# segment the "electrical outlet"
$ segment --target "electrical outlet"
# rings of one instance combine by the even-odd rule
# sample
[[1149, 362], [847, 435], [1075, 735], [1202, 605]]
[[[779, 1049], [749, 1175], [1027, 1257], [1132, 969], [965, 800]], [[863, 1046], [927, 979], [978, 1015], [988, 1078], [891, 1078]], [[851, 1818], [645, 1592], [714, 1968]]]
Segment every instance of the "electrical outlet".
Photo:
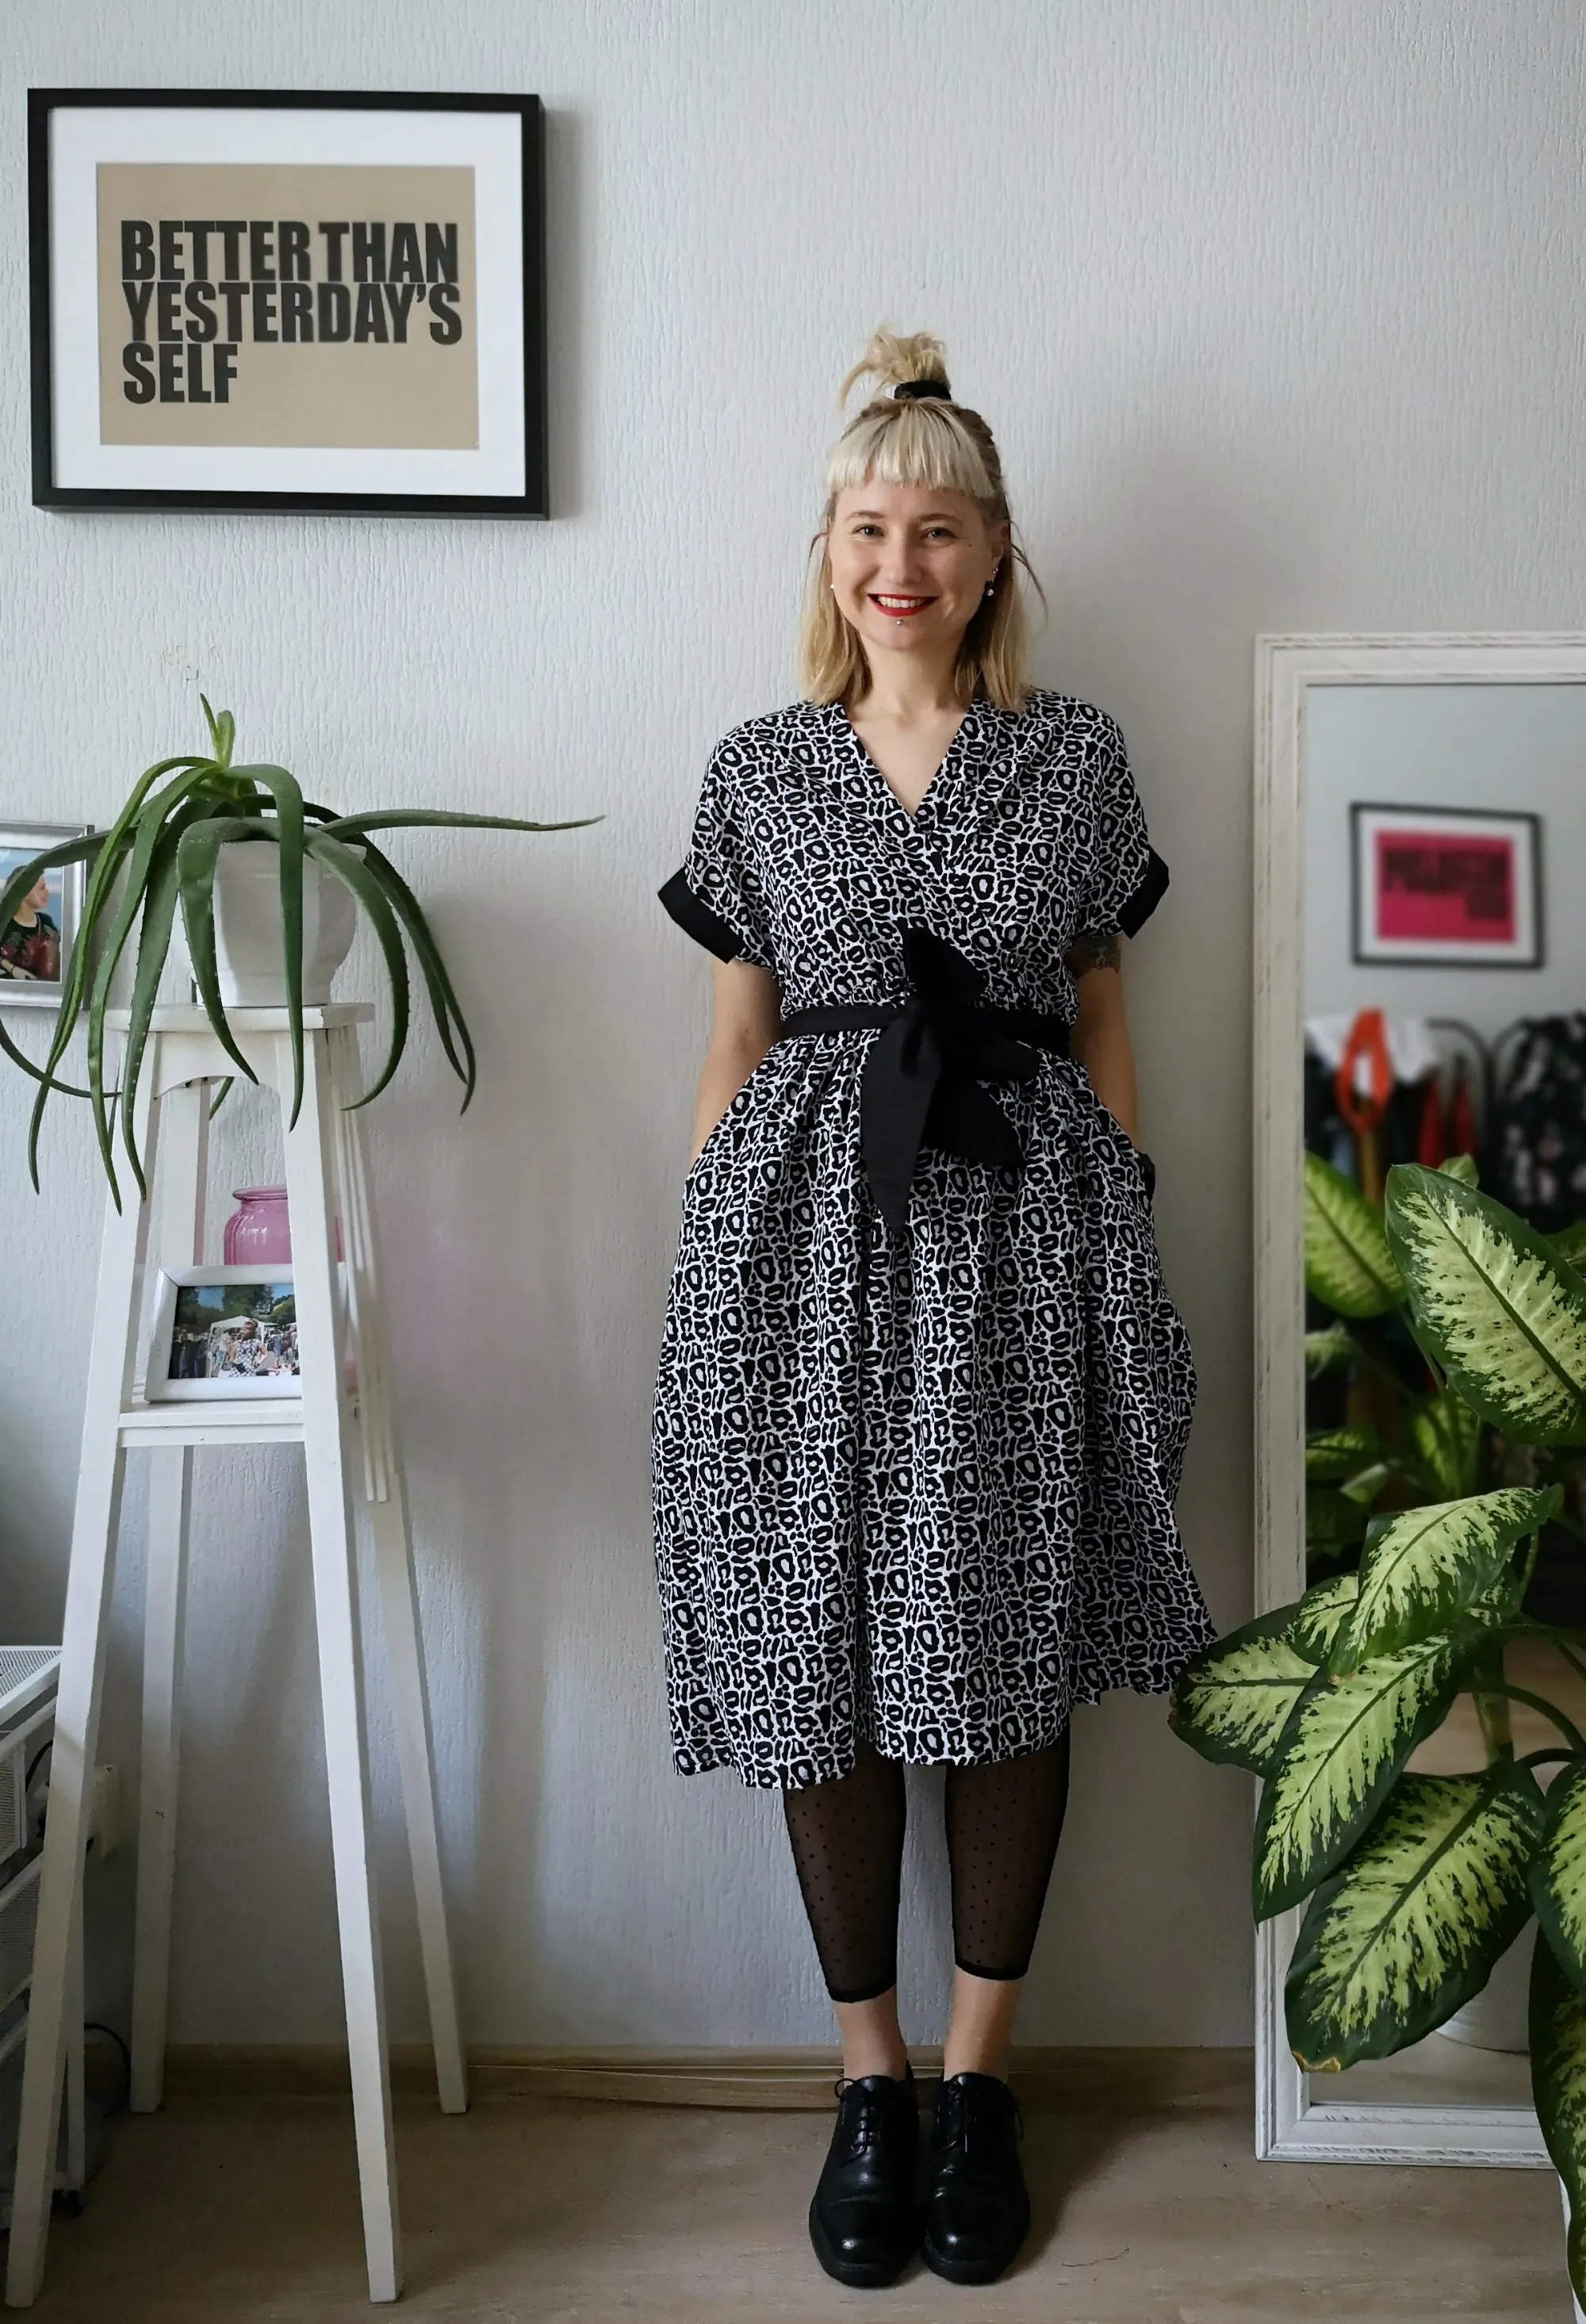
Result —
[[95, 1766], [85, 1804], [86, 1843], [100, 1858], [108, 1857], [122, 1843], [124, 1822], [124, 1791], [120, 1768], [115, 1764], [105, 1763]]

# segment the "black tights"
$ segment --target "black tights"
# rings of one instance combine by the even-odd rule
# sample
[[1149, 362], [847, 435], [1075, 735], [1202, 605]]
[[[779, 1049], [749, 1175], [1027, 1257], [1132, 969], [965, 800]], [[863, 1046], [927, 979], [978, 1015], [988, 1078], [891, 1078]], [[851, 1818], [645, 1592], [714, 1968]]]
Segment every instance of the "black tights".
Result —
[[[987, 1979], [1017, 1980], [1028, 1970], [1065, 1816], [1070, 1772], [1068, 1728], [1055, 1745], [1014, 1759], [946, 1771], [945, 1806], [955, 1965]], [[844, 1777], [782, 1794], [797, 1871], [829, 1995], [837, 2002], [872, 2000], [896, 1984], [899, 1903], [906, 1812], [904, 1765], [882, 1757], [862, 1738], [854, 1769]]]

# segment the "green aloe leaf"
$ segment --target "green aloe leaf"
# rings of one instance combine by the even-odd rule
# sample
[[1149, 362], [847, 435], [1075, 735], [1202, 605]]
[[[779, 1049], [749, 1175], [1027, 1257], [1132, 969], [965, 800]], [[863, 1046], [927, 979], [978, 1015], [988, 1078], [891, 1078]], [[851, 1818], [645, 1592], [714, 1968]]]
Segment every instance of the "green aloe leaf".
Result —
[[1363, 1319], [1383, 1314], [1400, 1304], [1404, 1288], [1385, 1237], [1382, 1217], [1351, 1180], [1308, 1150], [1305, 1156], [1305, 1257], [1306, 1285], [1314, 1296], [1346, 1318]]
[[1381, 1439], [1375, 1427], [1362, 1424], [1353, 1424], [1308, 1434], [1305, 1452], [1305, 1472], [1307, 1479], [1321, 1482], [1337, 1482], [1351, 1475], [1365, 1462], [1381, 1451]]
[[1346, 1619], [1356, 1600], [1360, 1584], [1359, 1573], [1350, 1572], [1327, 1578], [1308, 1590], [1293, 1610], [1287, 1636], [1297, 1652], [1314, 1667], [1327, 1662], [1340, 1625]]
[[218, 848], [234, 841], [272, 837], [270, 825], [262, 818], [219, 815], [194, 824], [181, 834], [176, 858], [180, 906], [196, 986], [211, 1026], [223, 1048], [248, 1080], [257, 1082], [256, 1074], [236, 1045], [226, 1019], [218, 982], [214, 923], [213, 888]]
[[1298, 1903], [1338, 1866], [1373, 1817], [1412, 1751], [1442, 1721], [1469, 1661], [1491, 1638], [1489, 1630], [1471, 1617], [1440, 1636], [1375, 1659], [1342, 1677], [1318, 1670], [1294, 1706], [1269, 1765], [1257, 1820], [1253, 1853], [1252, 1895], [1256, 1919], [1260, 1922]]
[[168, 955], [179, 895], [177, 859], [181, 830], [170, 830], [152, 862], [147, 885], [123, 1063], [120, 1118], [123, 1139], [143, 1201], [149, 1199], [145, 1157], [138, 1152], [135, 1132], [135, 1098], [161, 973]]
[[[88, 1065], [95, 1126], [104, 1167], [119, 1207], [113, 1158], [110, 1120], [103, 1083], [105, 1018], [113, 980], [126, 944], [144, 906], [152, 866], [170, 831], [180, 829], [205, 810], [190, 795], [206, 780], [206, 770], [184, 772], [147, 801], [134, 825], [121, 901], [99, 947], [88, 1002]], [[134, 1172], [143, 1191], [141, 1166], [134, 1156]]]
[[1286, 1633], [1296, 1609], [1292, 1605], [1256, 1618], [1194, 1657], [1179, 1674], [1171, 1697], [1168, 1716], [1173, 1729], [1207, 1760], [1262, 1772], [1296, 1700], [1314, 1676], [1314, 1665], [1296, 1651]]
[[410, 983], [399, 921], [375, 874], [351, 848], [321, 829], [312, 832], [306, 842], [309, 856], [343, 881], [368, 917], [385, 963], [392, 991], [392, 1023], [388, 1055], [380, 1074], [351, 1110], [368, 1104], [383, 1091], [393, 1075], [406, 1043], [410, 1009]]
[[1560, 1507], [1563, 1490], [1555, 1486], [1543, 1492], [1515, 1487], [1445, 1503], [1433, 1504], [1374, 1518], [1368, 1530], [1360, 1564], [1359, 1599], [1338, 1633], [1328, 1666], [1337, 1676], [1357, 1668], [1370, 1657], [1415, 1643], [1443, 1629], [1455, 1615], [1470, 1608], [1498, 1578], [1521, 1536], [1537, 1530]]
[[466, 1111], [476, 1087], [476, 1060], [472, 1039], [445, 965], [416, 896], [392, 864], [373, 841], [363, 840], [365, 864], [382, 888], [400, 920], [420, 965], [444, 1053], [465, 1088], [461, 1111]]
[[1535, 1948], [1529, 1997], [1529, 2032], [1533, 2095], [1545, 2143], [1568, 2193], [1571, 2215], [1565, 2251], [1570, 2277], [1577, 2299], [1586, 2302], [1586, 1996], [1572, 1985], [1555, 1959], [1544, 1932]]
[[1562, 1968], [1578, 1989], [1586, 1994], [1586, 1762], [1577, 1761], [1562, 1770], [1548, 1790], [1541, 1849], [1531, 1871], [1531, 1895], [1542, 1931]]
[[1413, 1325], [1459, 1396], [1511, 1438], [1548, 1445], [1586, 1442], [1586, 1282], [1536, 1233], [1500, 1204], [1439, 1172], [1401, 1163], [1388, 1173], [1387, 1211], [1388, 1240], [1406, 1280]]
[[1307, 1379], [1313, 1380], [1352, 1366], [1359, 1360], [1360, 1348], [1346, 1324], [1341, 1323], [1322, 1331], [1306, 1333], [1304, 1339], [1304, 1355]]
[[584, 828], [605, 819], [597, 816], [558, 822], [530, 821], [522, 819], [440, 811], [397, 810], [337, 816], [320, 825], [325, 835], [345, 840], [356, 840], [373, 830], [419, 827], [476, 828], [495, 830], [549, 831]]
[[1342, 2070], [1364, 2058], [1383, 2058], [1425, 2037], [1476, 1994], [1531, 1914], [1526, 1878], [1543, 1825], [1543, 1795], [1530, 1770], [1502, 1762], [1484, 1773], [1453, 1776], [1403, 1774], [1377, 1819], [1334, 1875], [1320, 1885], [1304, 1918], [1286, 1981], [1286, 2024], [1292, 2052], [1307, 2070]]
[[1406, 1432], [1422, 1476], [1434, 1497], [1451, 1499], [1474, 1490], [1479, 1474], [1482, 1422], [1477, 1413], [1459, 1397], [1447, 1390], [1427, 1399], [1409, 1416]]

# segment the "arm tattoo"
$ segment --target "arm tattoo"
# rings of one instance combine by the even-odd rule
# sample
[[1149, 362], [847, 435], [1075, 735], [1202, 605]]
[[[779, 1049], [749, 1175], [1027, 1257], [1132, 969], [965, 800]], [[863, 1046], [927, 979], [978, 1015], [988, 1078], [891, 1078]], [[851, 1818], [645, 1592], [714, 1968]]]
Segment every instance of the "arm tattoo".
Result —
[[1119, 969], [1120, 963], [1120, 946], [1118, 933], [1110, 931], [1083, 931], [1077, 936], [1065, 957], [1065, 964], [1076, 980], [1095, 968]]

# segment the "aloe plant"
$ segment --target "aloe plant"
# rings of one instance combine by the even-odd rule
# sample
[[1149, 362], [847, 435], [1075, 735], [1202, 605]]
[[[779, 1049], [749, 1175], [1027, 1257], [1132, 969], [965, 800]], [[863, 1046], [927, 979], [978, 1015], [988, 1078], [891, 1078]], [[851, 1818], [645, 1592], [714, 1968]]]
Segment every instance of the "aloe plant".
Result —
[[[303, 897], [305, 863], [313, 862], [345, 884], [367, 918], [383, 955], [392, 1001], [391, 1037], [382, 1067], [356, 1104], [367, 1104], [385, 1089], [401, 1062], [410, 1029], [410, 993], [405, 943], [416, 959], [447, 1060], [464, 1085], [465, 1111], [476, 1084], [476, 1054], [449, 977], [416, 896], [370, 834], [423, 825], [537, 831], [582, 828], [598, 816], [558, 823], [427, 810], [366, 811], [343, 816], [305, 800], [293, 775], [277, 765], [234, 765], [235, 720], [200, 697], [209, 733], [210, 753], [168, 758], [145, 770], [111, 827], [44, 851], [0, 887], [0, 927], [45, 871], [82, 863], [86, 893], [52, 1043], [41, 1066], [21, 1050], [0, 1020], [0, 1050], [38, 1084], [27, 1139], [30, 1176], [39, 1188], [38, 1139], [45, 1107], [52, 1093], [85, 1098], [91, 1106], [99, 1150], [117, 1209], [121, 1195], [115, 1166], [115, 1107], [128, 1162], [141, 1195], [148, 1194], [144, 1165], [134, 1139], [135, 1100], [158, 990], [180, 908], [198, 997], [219, 1041], [241, 1074], [256, 1079], [227, 1022], [217, 974], [213, 892], [219, 849], [231, 842], [274, 845], [279, 853], [284, 978], [294, 1074], [290, 1120], [296, 1121], [303, 1093]], [[106, 1089], [106, 1019], [113, 980], [137, 927], [129, 1017], [118, 1091]], [[60, 1079], [59, 1068], [78, 1023], [86, 1023], [87, 1087]]]
[[[1425, 1425], [1403, 1477], [1478, 1479], [1477, 1452], [1489, 1432], [1503, 1454], [1531, 1447], [1532, 1480], [1381, 1512], [1368, 1524], [1358, 1572], [1334, 1573], [1212, 1646], [1179, 1674], [1169, 1716], [1177, 1734], [1209, 1760], [1245, 1767], [1262, 1778], [1251, 1868], [1255, 1918], [1306, 1905], [1286, 1981], [1286, 2029], [1294, 2055], [1307, 2070], [1338, 2070], [1415, 2043], [1477, 1994], [1535, 1912], [1539, 1926], [1530, 1997], [1531, 2076], [1547, 2149], [1570, 2194], [1569, 2270], [1578, 2297], [1586, 2298], [1586, 1738], [1556, 1702], [1508, 1681], [1502, 1658], [1509, 1639], [1544, 1640], [1582, 1679], [1584, 1631], [1527, 1618], [1521, 1609], [1544, 1525], [1560, 1520], [1565, 1486], [1586, 1466], [1586, 1278], [1572, 1262], [1586, 1240], [1578, 1228], [1550, 1240], [1477, 1189], [1469, 1164], [1439, 1171], [1402, 1164], [1388, 1172], [1384, 1213], [1366, 1219], [1326, 1180], [1324, 1213], [1306, 1238], [1313, 1290], [1321, 1268], [1354, 1313], [1381, 1314], [1390, 1291], [1434, 1373], [1435, 1387], [1409, 1414]], [[1463, 1692], [1476, 1698], [1488, 1764], [1460, 1775], [1410, 1774], [1406, 1762]], [[1510, 1701], [1527, 1702], [1558, 1730], [1559, 1743], [1517, 1757], [1507, 1716]], [[1310, 1445], [1324, 1479], [1375, 1451], [1345, 1427]], [[1328, 1360], [1349, 1360], [1348, 1326], [1331, 1326]], [[1535, 1770], [1559, 1768], [1545, 1792]]]

